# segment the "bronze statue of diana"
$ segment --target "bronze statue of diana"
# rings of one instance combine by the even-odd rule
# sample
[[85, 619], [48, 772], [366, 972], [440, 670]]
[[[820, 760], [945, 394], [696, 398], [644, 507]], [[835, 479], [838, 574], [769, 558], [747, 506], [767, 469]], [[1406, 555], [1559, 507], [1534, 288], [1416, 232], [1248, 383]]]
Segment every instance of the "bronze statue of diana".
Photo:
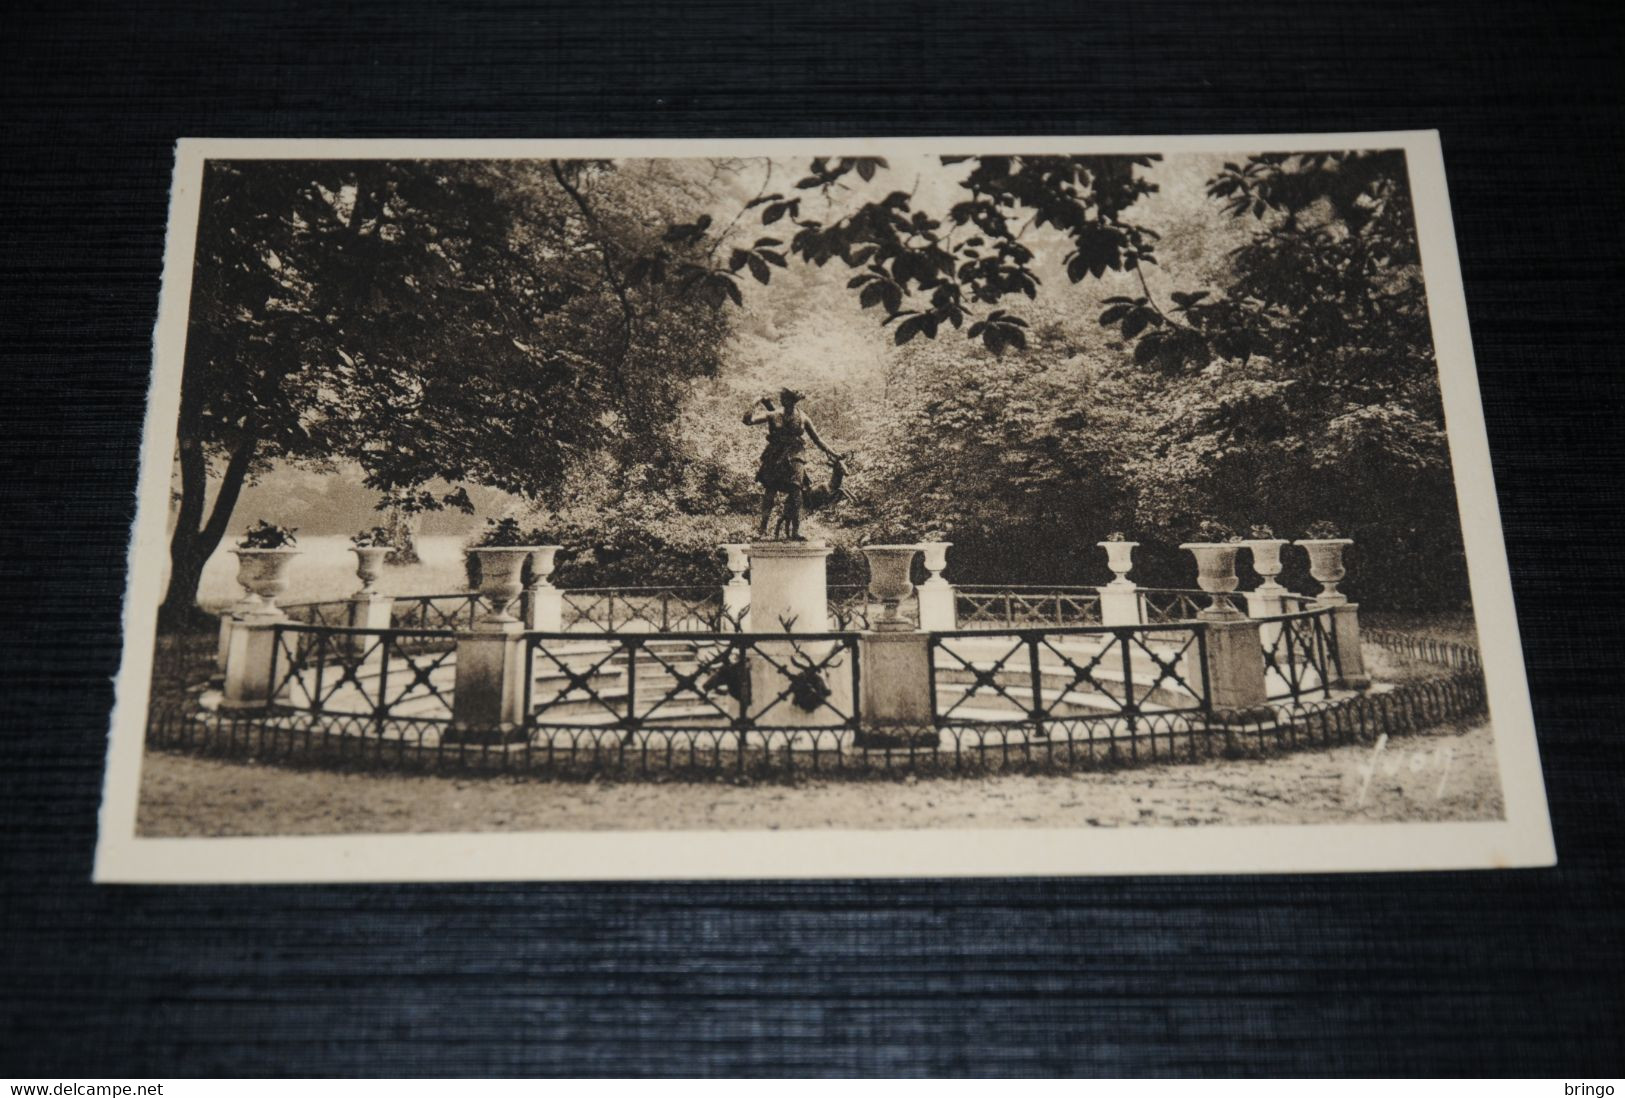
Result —
[[[779, 393], [780, 406], [776, 407], [771, 398], [763, 398], [745, 414], [743, 422], [747, 427], [766, 423], [768, 430], [767, 444], [762, 454], [756, 478], [764, 489], [758, 534], [766, 538], [775, 506], [782, 496], [783, 503], [775, 530], [776, 535], [791, 540], [804, 540], [800, 527], [804, 510], [828, 506], [845, 496], [841, 487], [845, 472], [844, 459], [824, 442], [810, 419], [800, 411], [801, 394], [787, 387]], [[814, 488], [807, 472], [807, 444], [808, 440], [830, 459], [832, 473], [828, 489]]]

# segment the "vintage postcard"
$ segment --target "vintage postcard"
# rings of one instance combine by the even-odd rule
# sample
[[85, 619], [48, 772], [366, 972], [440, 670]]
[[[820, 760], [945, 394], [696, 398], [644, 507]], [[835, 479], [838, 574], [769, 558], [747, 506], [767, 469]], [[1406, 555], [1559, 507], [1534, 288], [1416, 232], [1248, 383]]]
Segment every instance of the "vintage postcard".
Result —
[[634, 141], [184, 140], [178, 148], [95, 877], [108, 883], [1270, 872], [1539, 866], [1555, 860], [1493, 486], [1437, 134], [1412, 132], [1204, 137]]

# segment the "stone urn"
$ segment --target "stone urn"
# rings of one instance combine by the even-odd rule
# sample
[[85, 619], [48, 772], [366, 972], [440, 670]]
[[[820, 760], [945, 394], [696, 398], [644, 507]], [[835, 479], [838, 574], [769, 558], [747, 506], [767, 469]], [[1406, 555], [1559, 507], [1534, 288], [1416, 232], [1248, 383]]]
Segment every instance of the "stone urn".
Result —
[[743, 543], [723, 543], [719, 546], [726, 553], [726, 565], [732, 575], [727, 584], [731, 586], [746, 586], [748, 581], [743, 577], [749, 566], [748, 544]]
[[551, 587], [550, 579], [555, 567], [556, 554], [564, 547], [556, 545], [528, 547], [528, 561], [530, 568], [529, 583], [525, 586], [529, 591]]
[[1253, 569], [1262, 578], [1259, 590], [1274, 593], [1283, 590], [1277, 579], [1283, 568], [1280, 556], [1282, 548], [1289, 543], [1286, 539], [1251, 539], [1241, 543], [1251, 554]]
[[946, 567], [946, 553], [953, 543], [942, 541], [921, 542], [918, 546], [923, 556], [923, 563], [929, 574], [923, 585], [936, 587], [948, 585], [942, 574]]
[[1243, 616], [1227, 596], [1237, 588], [1239, 582], [1236, 572], [1236, 560], [1242, 545], [1237, 543], [1184, 543], [1179, 548], [1192, 552], [1198, 567], [1198, 586], [1211, 597], [1210, 606], [1199, 613], [1199, 617], [1212, 620], [1234, 619]]
[[1140, 543], [1132, 541], [1103, 541], [1096, 544], [1106, 550], [1108, 567], [1115, 575], [1110, 585], [1120, 587], [1135, 586], [1127, 577], [1133, 566], [1132, 552]]
[[276, 601], [288, 588], [287, 571], [300, 550], [292, 548], [260, 549], [239, 548], [232, 550], [239, 560], [237, 582], [254, 596], [255, 602], [245, 616], [264, 618], [281, 618], [283, 613], [275, 606]]
[[1293, 543], [1305, 549], [1309, 557], [1311, 576], [1323, 586], [1316, 599], [1319, 604], [1325, 606], [1342, 605], [1348, 602], [1347, 596], [1337, 590], [1337, 586], [1346, 574], [1343, 562], [1343, 553], [1346, 546], [1353, 544], [1352, 538], [1324, 538], [1320, 539], [1301, 539]]
[[485, 624], [503, 625], [518, 621], [508, 610], [523, 588], [522, 577], [524, 561], [539, 547], [529, 546], [510, 547], [475, 547], [468, 550], [477, 560], [479, 569], [479, 593], [491, 608], [479, 621]]
[[352, 597], [358, 599], [368, 598], [376, 594], [376, 582], [380, 577], [385, 558], [391, 550], [391, 546], [358, 546], [353, 545], [350, 550], [356, 554], [357, 562], [356, 573], [363, 585]]
[[913, 593], [914, 587], [911, 578], [912, 563], [920, 548], [916, 545], [872, 545], [860, 547], [867, 559], [870, 576], [868, 590], [871, 598], [882, 605], [882, 613], [872, 626], [877, 631], [911, 631], [913, 626], [899, 614], [899, 605]]

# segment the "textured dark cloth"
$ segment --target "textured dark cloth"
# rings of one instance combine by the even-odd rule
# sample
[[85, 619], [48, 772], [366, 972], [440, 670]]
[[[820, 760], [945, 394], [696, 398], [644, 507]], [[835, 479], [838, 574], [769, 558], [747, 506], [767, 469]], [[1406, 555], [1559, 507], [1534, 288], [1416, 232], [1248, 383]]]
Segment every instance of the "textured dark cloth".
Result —
[[[0, 1074], [407, 1073], [1460, 1073], [1619, 1074], [1625, 976], [1621, 647], [1621, 230], [1618, 5], [1391, 2], [873, 4], [727, 2], [432, 5], [396, 1], [307, 6], [36, 4], [7, 13], [0, 164], [4, 479], [0, 841], [5, 894], [0, 906]], [[89, 882], [174, 138], [197, 136], [527, 136], [1277, 132], [1433, 128], [1441, 130], [1561, 866], [1536, 872], [1165, 879], [374, 887], [94, 888]]]

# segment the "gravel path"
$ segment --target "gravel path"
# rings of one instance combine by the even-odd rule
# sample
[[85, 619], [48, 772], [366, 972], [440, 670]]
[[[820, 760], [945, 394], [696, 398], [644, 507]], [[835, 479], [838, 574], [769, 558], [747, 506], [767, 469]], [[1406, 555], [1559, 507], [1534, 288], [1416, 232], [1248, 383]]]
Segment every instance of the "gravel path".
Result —
[[1060, 777], [1004, 775], [983, 779], [821, 781], [799, 784], [589, 783], [395, 776], [303, 771], [150, 752], [144, 761], [138, 833], [154, 837], [627, 829], [856, 829], [1175, 826], [1470, 820], [1500, 819], [1502, 804], [1490, 728], [1480, 725], [1393, 740], [1380, 752], [1364, 746], [1300, 752], [1271, 758], [1149, 767]]

